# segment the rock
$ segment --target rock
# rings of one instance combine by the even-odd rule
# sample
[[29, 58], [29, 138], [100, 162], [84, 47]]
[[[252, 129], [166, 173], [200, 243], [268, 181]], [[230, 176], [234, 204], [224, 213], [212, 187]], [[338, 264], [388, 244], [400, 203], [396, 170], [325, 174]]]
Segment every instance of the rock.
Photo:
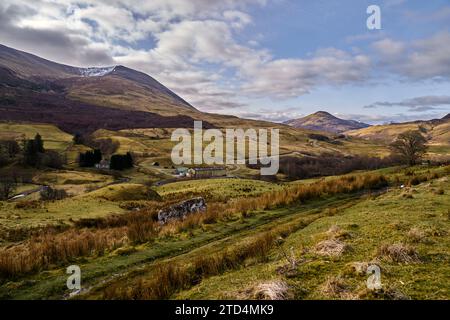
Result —
[[207, 208], [206, 202], [203, 197], [199, 197], [188, 200], [182, 202], [174, 205], [168, 208], [160, 210], [158, 213], [158, 221], [163, 224], [167, 223], [169, 220], [178, 219], [180, 220], [185, 218], [186, 216], [191, 214], [205, 212]]

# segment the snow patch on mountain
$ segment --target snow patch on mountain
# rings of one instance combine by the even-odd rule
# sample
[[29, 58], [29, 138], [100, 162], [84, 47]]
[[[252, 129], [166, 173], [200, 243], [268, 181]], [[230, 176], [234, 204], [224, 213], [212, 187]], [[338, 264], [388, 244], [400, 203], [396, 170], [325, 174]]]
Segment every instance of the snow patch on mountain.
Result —
[[98, 67], [82, 68], [78, 69], [79, 72], [81, 76], [86, 77], [95, 77], [104, 76], [114, 71], [115, 67], [116, 66], [111, 66], [113, 67]]

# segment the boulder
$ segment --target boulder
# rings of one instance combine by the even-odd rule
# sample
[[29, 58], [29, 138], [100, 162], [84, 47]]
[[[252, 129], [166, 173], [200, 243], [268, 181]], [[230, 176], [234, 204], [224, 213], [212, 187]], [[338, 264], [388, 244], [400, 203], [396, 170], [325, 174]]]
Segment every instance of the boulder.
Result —
[[204, 198], [200, 197], [187, 200], [182, 202], [171, 206], [169, 208], [161, 209], [158, 213], [158, 221], [163, 224], [164, 224], [171, 220], [180, 220], [184, 219], [187, 215], [198, 213], [205, 212], [207, 208], [206, 202]]

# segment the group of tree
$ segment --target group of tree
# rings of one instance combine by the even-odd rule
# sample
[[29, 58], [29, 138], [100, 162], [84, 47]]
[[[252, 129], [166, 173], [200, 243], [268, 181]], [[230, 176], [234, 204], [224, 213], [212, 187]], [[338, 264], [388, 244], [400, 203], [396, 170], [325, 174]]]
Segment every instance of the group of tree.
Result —
[[113, 139], [107, 138], [97, 139], [91, 135], [85, 135], [83, 136], [79, 134], [76, 134], [73, 140], [75, 145], [76, 144], [82, 144], [91, 148], [92, 149], [98, 149], [105, 155], [110, 155], [115, 153], [119, 147], [121, 145], [116, 141], [111, 140]]
[[95, 151], [87, 151], [84, 153], [80, 153], [78, 159], [80, 168], [81, 167], [93, 167], [97, 164], [101, 162], [102, 158], [102, 152], [98, 149], [93, 150]]
[[10, 163], [16, 159], [17, 155], [19, 155], [21, 151], [19, 144], [14, 140], [3, 140], [1, 141], [0, 142], [0, 167], [6, 165]]
[[23, 148], [23, 164], [29, 166], [38, 168], [45, 167], [49, 167], [59, 169], [64, 165], [65, 159], [58, 152], [50, 150], [45, 150], [44, 146], [44, 142], [42, 138], [38, 133], [33, 139], [25, 140]]
[[127, 169], [132, 168], [134, 163], [133, 158], [130, 152], [128, 152], [124, 155], [118, 154], [111, 156], [110, 163], [110, 169], [115, 170], [123, 170]]

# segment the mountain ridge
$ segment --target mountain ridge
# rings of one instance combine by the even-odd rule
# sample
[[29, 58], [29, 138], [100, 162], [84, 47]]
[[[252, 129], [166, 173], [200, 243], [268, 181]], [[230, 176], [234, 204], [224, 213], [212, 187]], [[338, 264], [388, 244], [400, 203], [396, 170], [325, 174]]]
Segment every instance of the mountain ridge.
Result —
[[[96, 82], [96, 86], [100, 89], [96, 92], [86, 92], [86, 96], [101, 93], [105, 87], [110, 86], [110, 77], [116, 77], [130, 81], [125, 83], [127, 86], [121, 88], [124, 93], [124, 100], [138, 93], [145, 101], [148, 105], [164, 104], [173, 106], [177, 110], [170, 115], [180, 115], [183, 109], [196, 110], [192, 105], [149, 75], [139, 71], [120, 65], [101, 67], [91, 67], [81, 68], [57, 63], [29, 53], [5, 46], [0, 44], [0, 67], [13, 71], [18, 78], [39, 84], [43, 82], [48, 83], [64, 83], [70, 97], [70, 90], [77, 90], [77, 87], [73, 88], [72, 85], [82, 82], [88, 82], [95, 78]], [[114, 103], [111, 103], [110, 107], [115, 107]], [[104, 101], [107, 97], [103, 94]], [[147, 111], [159, 111], [151, 109]], [[88, 103], [91, 101], [82, 101]]]

